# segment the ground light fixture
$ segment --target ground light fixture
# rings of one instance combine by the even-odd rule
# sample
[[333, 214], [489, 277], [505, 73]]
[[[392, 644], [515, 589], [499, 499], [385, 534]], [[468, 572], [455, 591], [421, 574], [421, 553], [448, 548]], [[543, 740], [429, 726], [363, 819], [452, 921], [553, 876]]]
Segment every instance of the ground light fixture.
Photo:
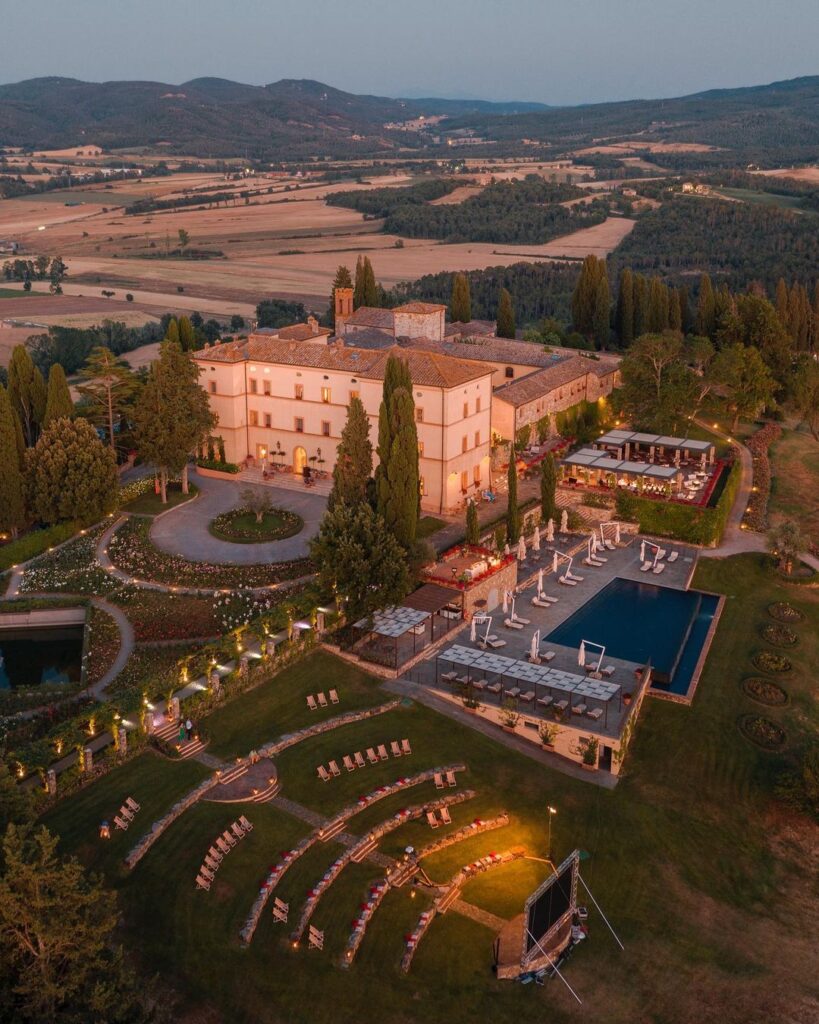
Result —
[[550, 862], [552, 862], [552, 819], [557, 812], [556, 808], [550, 805], [547, 806], [548, 816], [548, 857]]

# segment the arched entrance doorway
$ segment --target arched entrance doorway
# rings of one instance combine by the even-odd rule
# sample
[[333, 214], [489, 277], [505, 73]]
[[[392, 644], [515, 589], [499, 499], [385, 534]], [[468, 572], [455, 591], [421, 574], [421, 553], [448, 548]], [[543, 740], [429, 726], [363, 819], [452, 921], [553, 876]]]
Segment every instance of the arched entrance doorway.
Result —
[[303, 470], [307, 463], [307, 457], [305, 448], [301, 446], [294, 447], [293, 458], [293, 472], [297, 475], [302, 475]]

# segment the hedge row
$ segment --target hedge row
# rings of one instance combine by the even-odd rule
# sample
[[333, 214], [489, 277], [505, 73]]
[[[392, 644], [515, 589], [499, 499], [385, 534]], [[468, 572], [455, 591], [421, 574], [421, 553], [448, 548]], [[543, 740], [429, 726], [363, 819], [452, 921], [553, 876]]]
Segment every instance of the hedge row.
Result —
[[33, 531], [18, 539], [11, 542], [0, 548], [0, 571], [7, 569], [26, 561], [69, 539], [80, 529], [80, 523], [73, 521], [67, 521], [47, 528]]
[[672, 502], [661, 502], [623, 492], [617, 494], [617, 514], [620, 519], [638, 523], [640, 532], [704, 546], [715, 546], [721, 539], [734, 502], [741, 477], [740, 463], [737, 459], [732, 466], [723, 492], [714, 508], [703, 508]]

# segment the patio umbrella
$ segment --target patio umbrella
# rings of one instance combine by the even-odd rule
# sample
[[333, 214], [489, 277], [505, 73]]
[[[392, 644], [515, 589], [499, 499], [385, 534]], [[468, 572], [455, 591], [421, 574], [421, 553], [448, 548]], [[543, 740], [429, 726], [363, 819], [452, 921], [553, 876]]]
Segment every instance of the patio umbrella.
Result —
[[470, 633], [470, 641], [475, 643], [477, 635], [477, 624], [474, 614], [471, 620]]
[[507, 542], [504, 547], [504, 556], [508, 556], [510, 553], [510, 547], [508, 542]]
[[534, 531], [532, 541], [532, 546], [533, 550], [539, 552], [541, 540], [539, 527], [536, 524]]
[[525, 540], [522, 535], [519, 540], [518, 545], [517, 557], [519, 561], [525, 560], [526, 556], [526, 549]]
[[585, 666], [585, 643], [582, 639], [578, 651], [578, 664], [581, 666]]
[[537, 660], [539, 652], [540, 632], [538, 629], [532, 637], [530, 648], [530, 657], [532, 661]]
[[553, 572], [556, 574], [558, 571], [558, 554], [556, 550], [553, 555]]
[[641, 563], [645, 561], [645, 557], [646, 551], [645, 541], [641, 541], [640, 556]]
[[552, 543], [554, 540], [554, 519], [550, 518], [548, 521], [546, 539], [548, 543]]
[[543, 571], [542, 566], [538, 571], [538, 576], [537, 591], [539, 597], [542, 594], [543, 582]]
[[566, 509], [563, 509], [561, 516], [560, 532], [564, 533], [568, 532], [568, 513]]
[[701, 469], [705, 470], [706, 466], [706, 455], [704, 452], [701, 456], [700, 463]]
[[508, 605], [509, 593], [506, 589], [503, 592], [503, 597], [502, 610], [504, 614], [508, 614]]
[[615, 532], [615, 544], [619, 544], [621, 539], [620, 528], [620, 524], [621, 523], [617, 522]]

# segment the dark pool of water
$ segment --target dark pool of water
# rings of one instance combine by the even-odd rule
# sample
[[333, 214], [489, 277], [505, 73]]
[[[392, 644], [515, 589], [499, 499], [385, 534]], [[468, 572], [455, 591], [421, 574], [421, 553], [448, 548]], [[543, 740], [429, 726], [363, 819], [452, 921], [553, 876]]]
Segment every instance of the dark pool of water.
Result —
[[548, 635], [548, 640], [565, 646], [578, 647], [582, 639], [605, 646], [608, 655], [641, 664], [651, 663], [660, 681], [658, 688], [681, 694], [686, 692], [718, 603], [718, 598], [695, 591], [682, 591], [616, 577], [593, 598]]
[[0, 631], [0, 689], [13, 689], [44, 684], [65, 684], [79, 681], [81, 677], [81, 668], [84, 626], [80, 624], [70, 626]]

